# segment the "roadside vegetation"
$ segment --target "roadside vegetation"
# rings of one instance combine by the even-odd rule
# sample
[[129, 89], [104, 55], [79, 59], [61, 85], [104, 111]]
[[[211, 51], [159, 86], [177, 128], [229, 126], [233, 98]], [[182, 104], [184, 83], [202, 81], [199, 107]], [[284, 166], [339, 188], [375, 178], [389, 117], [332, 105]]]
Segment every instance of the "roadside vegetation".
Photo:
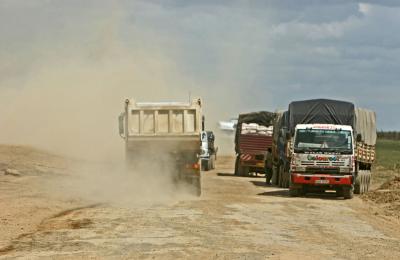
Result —
[[378, 139], [376, 147], [376, 154], [377, 158], [376, 163], [374, 169], [374, 186], [382, 184], [393, 179], [397, 176], [400, 176], [400, 140]]
[[364, 200], [372, 201], [379, 205], [383, 210], [383, 214], [389, 216], [394, 216], [400, 220], [400, 140], [393, 138], [383, 138], [382, 136], [378, 139], [376, 147], [377, 159], [373, 175], [373, 190], [362, 196]]
[[377, 146], [376, 145], [377, 159], [377, 165], [389, 170], [399, 170], [400, 168], [400, 140], [399, 140], [378, 139]]

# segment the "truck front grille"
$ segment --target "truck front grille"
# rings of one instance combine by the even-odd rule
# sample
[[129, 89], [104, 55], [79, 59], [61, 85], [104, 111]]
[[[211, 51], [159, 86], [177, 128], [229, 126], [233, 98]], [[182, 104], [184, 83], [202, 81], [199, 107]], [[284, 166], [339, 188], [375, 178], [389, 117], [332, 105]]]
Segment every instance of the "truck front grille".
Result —
[[306, 173], [313, 174], [340, 174], [340, 169], [335, 167], [336, 168], [313, 168], [309, 167], [307, 168], [306, 169]]
[[301, 165], [304, 166], [328, 166], [341, 167], [345, 166], [345, 162], [340, 161], [338, 162], [320, 161], [301, 161]]

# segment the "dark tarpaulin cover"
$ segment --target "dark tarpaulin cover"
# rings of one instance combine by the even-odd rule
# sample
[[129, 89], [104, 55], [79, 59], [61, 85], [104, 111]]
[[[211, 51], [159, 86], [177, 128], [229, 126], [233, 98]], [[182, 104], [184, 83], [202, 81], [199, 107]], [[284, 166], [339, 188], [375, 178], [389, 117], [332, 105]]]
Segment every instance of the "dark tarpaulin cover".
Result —
[[313, 99], [315, 100], [296, 101], [289, 104], [289, 130], [293, 135], [296, 124], [312, 124], [314, 123], [329, 124], [348, 125], [354, 128], [355, 120], [355, 109], [354, 104], [349, 102], [325, 99]]
[[278, 140], [280, 134], [280, 130], [283, 129], [288, 129], [288, 111], [280, 111], [276, 113], [276, 115], [274, 123], [273, 140], [274, 138], [275, 142]]
[[235, 149], [236, 153], [239, 153], [238, 140], [241, 131], [241, 127], [243, 123], [249, 124], [250, 123], [257, 123], [257, 124], [269, 127], [269, 126], [273, 125], [274, 119], [276, 115], [276, 114], [271, 112], [265, 111], [261, 111], [259, 112], [255, 112], [244, 114], [240, 114], [238, 120], [235, 136]]

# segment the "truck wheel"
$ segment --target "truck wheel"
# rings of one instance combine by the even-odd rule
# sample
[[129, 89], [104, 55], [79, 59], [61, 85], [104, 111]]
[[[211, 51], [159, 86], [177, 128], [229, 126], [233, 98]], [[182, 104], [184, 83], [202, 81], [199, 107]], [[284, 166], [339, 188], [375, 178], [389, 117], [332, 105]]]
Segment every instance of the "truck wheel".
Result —
[[278, 170], [277, 175], [277, 179], [278, 187], [280, 187], [281, 189], [282, 185], [282, 178], [280, 173]]
[[290, 177], [289, 177], [287, 172], [284, 170], [283, 171], [284, 181], [283, 185], [284, 183], [283, 187], [285, 188], [289, 188], [290, 182]]
[[361, 179], [362, 171], [359, 171], [356, 178], [354, 186], [354, 193], [357, 194], [361, 194]]
[[299, 189], [300, 196], [305, 196], [306, 195], [308, 191], [307, 186], [302, 186], [300, 190]]
[[212, 156], [210, 156], [210, 170], [213, 170], [214, 168], [214, 157]]
[[368, 176], [367, 175], [367, 171], [363, 171], [363, 183], [362, 190], [362, 194], [366, 193], [367, 189], [367, 180]]
[[273, 171], [271, 183], [274, 185], [278, 185], [278, 174], [277, 167], [275, 166], [273, 166], [272, 173]]
[[349, 187], [343, 187], [343, 195], [344, 199], [352, 199], [354, 195], [354, 187], [353, 185]]
[[283, 188], [284, 186], [283, 171], [283, 167], [281, 164], [279, 167], [279, 187]]
[[371, 179], [371, 171], [366, 171], [365, 182], [365, 189], [364, 193], [368, 192], [369, 190]]
[[285, 170], [283, 170], [284, 176], [285, 176], [284, 179], [285, 180], [284, 184], [285, 184], [284, 188], [289, 188], [290, 186], [290, 181], [291, 183], [290, 178], [289, 172], [288, 172]]
[[209, 161], [207, 160], [201, 160], [201, 167], [202, 169], [200, 170], [207, 171], [209, 170]]
[[238, 171], [240, 171], [239, 166], [239, 158], [237, 155], [235, 162], [235, 173], [234, 171], [235, 176], [240, 176], [240, 172]]
[[242, 168], [241, 173], [242, 173], [241, 176], [248, 177], [249, 175], [249, 168], [244, 166], [240, 167]]
[[300, 189], [296, 188], [289, 188], [289, 195], [292, 197], [297, 197], [301, 195]]
[[364, 194], [366, 192], [367, 186], [367, 176], [365, 171], [363, 171], [362, 182], [362, 190], [361, 194]]
[[344, 197], [344, 193], [343, 188], [337, 188], [336, 191], [336, 196], [339, 197]]
[[213, 158], [212, 161], [212, 169], [215, 169], [216, 163], [217, 157], [216, 159], [216, 154], [211, 158]]

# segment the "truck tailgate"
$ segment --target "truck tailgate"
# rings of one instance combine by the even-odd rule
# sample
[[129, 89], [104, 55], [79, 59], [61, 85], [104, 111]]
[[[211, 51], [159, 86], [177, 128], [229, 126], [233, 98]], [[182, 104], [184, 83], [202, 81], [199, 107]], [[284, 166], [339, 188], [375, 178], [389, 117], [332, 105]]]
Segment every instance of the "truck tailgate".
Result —
[[243, 152], [255, 154], [267, 151], [267, 149], [272, 147], [272, 136], [263, 135], [251, 134], [241, 134], [239, 137], [239, 148], [241, 153], [245, 153]]

